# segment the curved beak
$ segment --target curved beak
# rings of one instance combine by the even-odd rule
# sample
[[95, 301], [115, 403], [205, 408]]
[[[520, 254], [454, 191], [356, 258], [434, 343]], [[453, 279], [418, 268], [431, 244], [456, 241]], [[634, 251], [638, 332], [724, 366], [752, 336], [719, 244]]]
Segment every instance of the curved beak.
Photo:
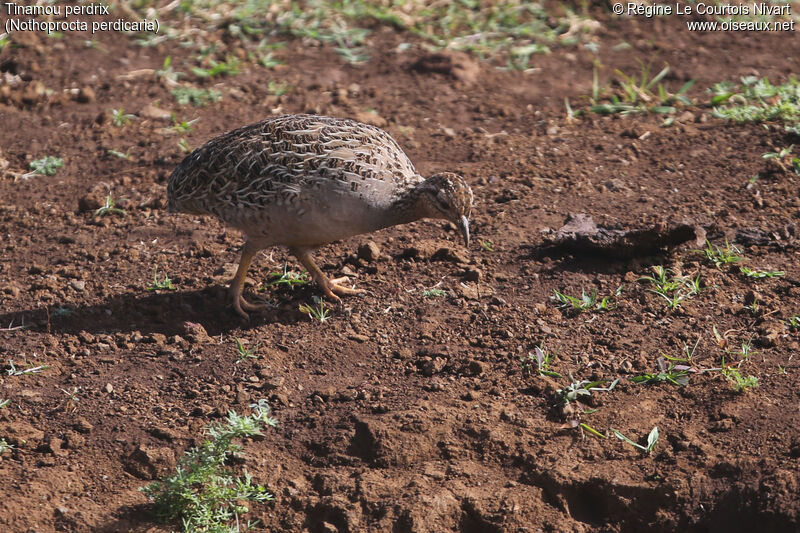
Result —
[[469, 231], [469, 222], [466, 216], [462, 216], [460, 220], [459, 226], [465, 243], [465, 247], [469, 247], [470, 234]]

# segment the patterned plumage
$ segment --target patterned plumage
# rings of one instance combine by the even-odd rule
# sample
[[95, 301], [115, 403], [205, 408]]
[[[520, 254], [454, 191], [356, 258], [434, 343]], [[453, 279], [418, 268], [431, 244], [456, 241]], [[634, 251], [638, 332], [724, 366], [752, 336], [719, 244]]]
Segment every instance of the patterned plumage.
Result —
[[448, 219], [460, 226], [467, 245], [469, 234], [468, 221], [473, 199], [471, 189], [459, 175], [442, 172], [426, 179], [417, 173], [412, 163], [393, 138], [381, 129], [351, 120], [309, 115], [283, 115], [228, 132], [211, 140], [187, 156], [172, 173], [167, 187], [168, 211], [214, 215], [244, 233], [247, 239], [239, 269], [231, 285], [235, 310], [245, 317], [244, 308], [250, 310], [259, 308], [241, 298], [241, 287], [250, 262], [257, 251], [272, 245], [285, 245], [306, 267], [328, 296], [338, 300], [334, 293], [347, 294], [360, 291], [339, 286], [319, 271], [310, 255], [313, 250], [332, 241], [427, 217]]

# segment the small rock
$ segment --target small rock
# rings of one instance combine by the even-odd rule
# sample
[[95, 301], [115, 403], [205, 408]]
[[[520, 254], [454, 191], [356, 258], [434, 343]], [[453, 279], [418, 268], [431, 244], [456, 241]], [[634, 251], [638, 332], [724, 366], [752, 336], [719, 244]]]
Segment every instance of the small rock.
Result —
[[105, 391], [109, 394], [113, 393], [114, 389], [112, 384], [108, 382], [104, 388]]
[[70, 282], [70, 286], [74, 289], [81, 292], [85, 290], [86, 285], [85, 281], [81, 280], [71, 280]]
[[279, 376], [266, 379], [262, 386], [262, 390], [271, 391], [276, 390], [283, 386], [286, 378]]
[[349, 336], [348, 334], [348, 339], [358, 341], [356, 342], [362, 343], [366, 342], [370, 339], [368, 336], [360, 334], [350, 334]]
[[79, 91], [76, 97], [76, 101], [80, 103], [90, 103], [95, 101], [96, 97], [95, 91], [90, 87], [82, 87]]
[[482, 277], [482, 273], [479, 269], [475, 268], [469, 268], [464, 271], [462, 275], [465, 281], [474, 282], [479, 282]]
[[81, 433], [86, 434], [90, 433], [94, 428], [92, 424], [87, 421], [84, 417], [78, 417], [73, 424], [73, 426], [77, 431]]
[[384, 118], [374, 111], [364, 111], [362, 112], [356, 112], [354, 117], [357, 121], [376, 126], [381, 128], [385, 127], [388, 123], [385, 118]]
[[124, 459], [125, 470], [131, 474], [143, 480], [155, 479], [166, 474], [171, 468], [175, 461], [174, 453], [171, 448], [166, 447], [156, 448], [151, 448], [140, 444], [135, 450]]
[[138, 115], [143, 118], [148, 118], [154, 120], [171, 121], [172, 117], [172, 113], [171, 112], [157, 107], [152, 105], [147, 105], [139, 111]]
[[381, 253], [380, 247], [373, 241], [366, 242], [366, 244], [359, 246], [357, 253], [359, 259], [361, 259], [367, 262], [371, 262], [375, 261], [380, 257]]
[[182, 335], [191, 342], [196, 343], [203, 343], [210, 342], [211, 338], [208, 334], [203, 326], [197, 323], [187, 321], [182, 323]]
[[423, 361], [421, 365], [421, 371], [424, 376], [430, 377], [437, 373], [441, 372], [447, 364], [447, 359], [440, 357], [436, 357], [432, 358], [426, 357]]
[[88, 192], [78, 199], [78, 212], [92, 212], [104, 206], [107, 197], [110, 191], [106, 185], [102, 184], [97, 184], [90, 188]]
[[456, 51], [447, 50], [439, 52], [433, 53], [424, 56], [411, 65], [411, 69], [423, 73], [436, 73], [443, 74], [461, 81], [468, 83], [474, 83], [478, 79], [481, 70], [479, 64], [466, 53]]

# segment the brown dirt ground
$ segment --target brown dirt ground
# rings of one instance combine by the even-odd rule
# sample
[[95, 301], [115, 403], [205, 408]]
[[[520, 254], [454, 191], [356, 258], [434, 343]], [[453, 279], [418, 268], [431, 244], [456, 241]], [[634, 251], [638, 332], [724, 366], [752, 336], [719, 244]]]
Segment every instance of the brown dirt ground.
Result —
[[[279, 426], [245, 447], [244, 466], [277, 497], [251, 514], [273, 531], [784, 531], [800, 528], [800, 367], [795, 358], [799, 336], [784, 321], [800, 310], [800, 267], [797, 260], [798, 177], [790, 172], [766, 175], [762, 154], [793, 142], [780, 129], [724, 123], [695, 108], [664, 129], [659, 116], [565, 118], [563, 98], [582, 108], [591, 87], [593, 53], [580, 47], [561, 48], [534, 60], [540, 72], [511, 74], [480, 63], [476, 82], [410, 68], [424, 53], [419, 46], [398, 54], [396, 46], [410, 37], [382, 28], [369, 37], [374, 59], [364, 66], [345, 66], [332, 50], [295, 41], [279, 54], [287, 65], [273, 72], [255, 66], [222, 81], [189, 80], [223, 91], [223, 101], [204, 108], [179, 107], [161, 82], [151, 76], [125, 79], [132, 70], [160, 67], [167, 54], [180, 69], [187, 52], [171, 41], [146, 50], [122, 35], [100, 34], [97, 48], [86, 49], [81, 33], [54, 40], [25, 34], [0, 55], [0, 70], [24, 81], [2, 93], [0, 157], [18, 172], [43, 155], [60, 155], [66, 163], [57, 176], [0, 180], [0, 326], [30, 325], [29, 329], [0, 332], [0, 360], [50, 365], [42, 374], [0, 377], [0, 398], [12, 401], [0, 414], [0, 435], [17, 447], [0, 457], [0, 523], [6, 531], [168, 531], [148, 519], [141, 486], [172, 468], [176, 457], [202, 437], [202, 428], [231, 409], [244, 413], [253, 399], [270, 398]], [[445, 169], [461, 172], [475, 189], [474, 246], [465, 251], [449, 226], [427, 220], [326, 246], [317, 256], [330, 274], [350, 267], [369, 296], [348, 299], [327, 324], [312, 323], [297, 307], [319, 292], [313, 287], [265, 291], [277, 307], [243, 323], [226, 306], [224, 284], [236, 262], [241, 238], [214, 220], [164, 213], [165, 180], [183, 155], [159, 121], [140, 117], [121, 129], [97, 117], [117, 107], [134, 114], [151, 102], [198, 123], [186, 139], [194, 147], [218, 133], [279, 111], [354, 116], [373, 108], [424, 174]], [[739, 33], [689, 34], [677, 17], [634, 21], [598, 14], [603, 81], [617, 68], [638, 73], [639, 61], [671, 65], [670, 85], [697, 78], [691, 97], [706, 102], [705, 86], [749, 74], [783, 79], [797, 68], [800, 44], [793, 34]], [[630, 259], [542, 256], [540, 230], [559, 227], [570, 212], [587, 212], [605, 224], [633, 227], [673, 218], [704, 226], [714, 241], [737, 240], [752, 267], [786, 270], [786, 278], [748, 282], [736, 269], [715, 269], [686, 247], [667, 255]], [[649, 457], [620, 441], [568, 428], [552, 394], [570, 381], [525, 375], [519, 360], [541, 343], [557, 354], [553, 369], [577, 379], [623, 378], [612, 393], [595, 393], [580, 420], [605, 433], [612, 426], [637, 439], [657, 424], [662, 438]], [[739, 395], [717, 372], [693, 375], [687, 387], [635, 385], [627, 378], [656, 368], [656, 357], [700, 340], [695, 356], [701, 366], [713, 368], [724, 354], [711, 332], [725, 332], [732, 348], [752, 337], [757, 352], [741, 368], [761, 380], [758, 389]], [[657, 263], [701, 277], [710, 288], [673, 313], [636, 279]], [[625, 288], [611, 311], [575, 315], [557, 309], [550, 298], [556, 288], [576, 295], [583, 288], [610, 295], [621, 284]], [[77, 201], [101, 181], [126, 203], [128, 216], [94, 219]], [[265, 253], [249, 273], [258, 285], [291, 258], [279, 249]], [[155, 267], [171, 276], [178, 291], [146, 292]], [[259, 344], [258, 359], [237, 362], [233, 337]], [[381, 247], [381, 258], [368, 264], [352, 254], [371, 239]], [[269, 96], [265, 82], [287, 80], [294, 89], [282, 97]], [[446, 297], [422, 298], [421, 291], [441, 283]], [[106, 150], [130, 151], [129, 161], [106, 156]], [[744, 306], [756, 297], [762, 309], [755, 315]], [[201, 324], [209, 335], [196, 334], [185, 322]], [[763, 176], [753, 189], [745, 186], [755, 172]], [[88, 87], [94, 94], [80, 100], [74, 93]], [[493, 253], [479, 248], [481, 240], [494, 243]], [[77, 389], [77, 403], [64, 394]], [[631, 49], [612, 49], [623, 40]]]

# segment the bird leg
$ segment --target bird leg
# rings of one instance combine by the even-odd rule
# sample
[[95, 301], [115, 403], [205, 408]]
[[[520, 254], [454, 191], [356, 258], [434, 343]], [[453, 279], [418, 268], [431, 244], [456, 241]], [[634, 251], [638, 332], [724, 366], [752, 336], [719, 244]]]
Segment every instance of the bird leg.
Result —
[[258, 311], [266, 308], [266, 306], [253, 304], [244, 299], [242, 293], [245, 280], [249, 267], [255, 255], [258, 253], [259, 249], [248, 240], [244, 246], [237, 271], [231, 283], [230, 289], [230, 293], [234, 309], [241, 316], [246, 319], [250, 319], [248, 315], [245, 311]]
[[290, 251], [303, 265], [311, 275], [313, 280], [321, 287], [326, 296], [338, 302], [342, 301], [338, 295], [362, 294], [368, 292], [362, 289], [354, 289], [342, 286], [338, 284], [348, 279], [345, 277], [331, 280], [318, 268], [311, 255], [311, 249], [291, 247]]

